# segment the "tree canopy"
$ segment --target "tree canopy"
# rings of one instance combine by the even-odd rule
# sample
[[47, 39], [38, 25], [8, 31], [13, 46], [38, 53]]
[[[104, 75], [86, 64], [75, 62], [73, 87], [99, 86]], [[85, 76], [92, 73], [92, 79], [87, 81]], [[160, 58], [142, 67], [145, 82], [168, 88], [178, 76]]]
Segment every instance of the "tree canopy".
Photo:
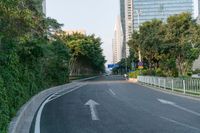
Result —
[[171, 16], [168, 18], [166, 23], [163, 23], [162, 21], [154, 19], [154, 20], [143, 23], [140, 27], [140, 31], [134, 31], [132, 38], [128, 43], [130, 47], [134, 52], [136, 57], [138, 57], [138, 51], [140, 48], [143, 61], [146, 65], [149, 70], [158, 70], [162, 71], [164, 76], [186, 76], [191, 70], [193, 62], [199, 57], [200, 51], [199, 45], [200, 41], [199, 38], [200, 32], [200, 26], [192, 19], [191, 14], [187, 13], [182, 13], [182, 14]]
[[104, 67], [105, 59], [102, 52], [101, 45], [101, 39], [92, 35], [83, 35], [77, 34], [68, 36], [66, 35], [62, 36], [56, 33], [63, 33], [61, 25], [55, 19], [47, 18], [40, 12], [41, 0], [1, 0], [0, 3], [0, 133], [6, 133], [7, 131], [8, 124], [22, 105], [26, 103], [30, 98], [39, 92], [49, 87], [64, 84], [69, 82], [69, 74], [74, 70], [78, 71], [78, 69], [82, 68], [80, 74], [98, 74], [104, 71]]

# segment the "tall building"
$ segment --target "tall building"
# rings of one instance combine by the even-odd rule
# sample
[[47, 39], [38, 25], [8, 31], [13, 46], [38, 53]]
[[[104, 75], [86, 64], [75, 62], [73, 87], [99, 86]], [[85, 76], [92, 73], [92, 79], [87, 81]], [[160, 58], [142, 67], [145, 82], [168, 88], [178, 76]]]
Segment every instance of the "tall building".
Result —
[[33, 0], [33, 2], [35, 6], [38, 11], [45, 14], [46, 16], [46, 0]]
[[46, 15], [46, 0], [43, 0], [42, 6], [42, 10], [45, 15]]
[[196, 60], [195, 60], [192, 68], [193, 70], [200, 69], [200, 55], [199, 58]]
[[[193, 4], [196, 4], [196, 9], [198, 6], [198, 12], [197, 23], [200, 24], [200, 0], [195, 0], [196, 3]], [[193, 70], [200, 69], [200, 55], [198, 59], [194, 61], [193, 66], [192, 70], [193, 68]]]
[[114, 64], [118, 63], [121, 59], [122, 58], [122, 54], [123, 38], [123, 34], [121, 22], [120, 18], [118, 15], [114, 30], [114, 37], [112, 42], [113, 44], [113, 62]]
[[127, 43], [130, 39], [132, 35], [133, 31], [133, 0], [120, 0], [120, 13], [122, 26], [123, 36], [124, 36], [123, 39], [122, 57], [125, 58], [129, 56], [129, 47]]
[[182, 13], [183, 12], [188, 12], [192, 14], [193, 16], [193, 18], [197, 18], [199, 14], [199, 0], [133, 0], [134, 6], [134, 29], [138, 30], [138, 24], [141, 24], [147, 21], [149, 21], [153, 19], [159, 19], [165, 21], [166, 21], [169, 16]]

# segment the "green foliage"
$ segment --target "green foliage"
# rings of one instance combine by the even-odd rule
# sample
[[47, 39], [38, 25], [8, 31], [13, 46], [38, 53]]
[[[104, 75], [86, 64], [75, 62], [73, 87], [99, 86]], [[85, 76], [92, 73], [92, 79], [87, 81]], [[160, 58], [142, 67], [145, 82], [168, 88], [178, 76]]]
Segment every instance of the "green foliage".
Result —
[[140, 70], [135, 70], [137, 71], [131, 72], [127, 75], [129, 75], [129, 78], [138, 78], [136, 77], [140, 75]]
[[9, 110], [8, 103], [8, 99], [7, 95], [6, 90], [3, 85], [3, 80], [1, 76], [0, 79], [0, 121], [1, 119], [0, 124], [0, 131], [5, 132], [6, 132], [7, 123], [9, 122], [9, 113], [8, 115]]
[[67, 35], [61, 36], [62, 31], [61, 26], [56, 20], [49, 18], [45, 18], [41, 12], [41, 0], [1, 0], [0, 3], [0, 133], [6, 133], [7, 131], [8, 125], [11, 120], [16, 114], [20, 107], [24, 104], [33, 96], [46, 88], [62, 84], [69, 82], [69, 74], [71, 70], [71, 62], [76, 62], [75, 66], [79, 65], [83, 68], [86, 68], [83, 74], [89, 69], [94, 74], [104, 71], [104, 65], [105, 61], [101, 47], [101, 40], [93, 35], [91, 36], [76, 35], [66, 36]]
[[197, 69], [191, 72], [194, 74], [199, 74], [200, 73], [200, 69]]
[[101, 42], [100, 38], [97, 38], [93, 35], [88, 35], [90, 36], [79, 34], [75, 34], [71, 35], [63, 35], [62, 38], [68, 47], [70, 48], [72, 57], [70, 61], [70, 70], [71, 70], [70, 74], [73, 75], [80, 75], [83, 73], [87, 73], [88, 75], [95, 74], [99, 74], [100, 72], [104, 72], [105, 67], [104, 66], [105, 62], [105, 57], [103, 56], [103, 52], [101, 46], [102, 43]]
[[24, 44], [19, 44], [16, 46], [11, 48], [11, 47], [6, 48], [1, 52], [0, 57], [0, 99], [1, 107], [0, 113], [1, 115], [0, 130], [6, 132], [6, 128], [8, 123], [11, 119], [15, 115], [17, 110], [29, 99], [40, 91], [48, 87], [66, 83], [68, 80], [68, 71], [69, 51], [65, 44], [61, 42], [57, 41], [50, 44], [47, 44], [39, 42], [28, 42]]
[[200, 51], [200, 41], [199, 37], [200, 33], [200, 27], [192, 18], [190, 14], [186, 13], [182, 13], [182, 14], [171, 16], [168, 19], [166, 23], [162, 23], [160, 20], [154, 20], [147, 22], [143, 23], [140, 27], [140, 31], [134, 31], [132, 38], [128, 43], [131, 49], [135, 53], [134, 57], [138, 58], [138, 51], [141, 50], [142, 59], [147, 69], [147, 73], [151, 75], [166, 76], [186, 76], [191, 70], [193, 62], [199, 57]]
[[[14, 0], [8, 1], [4, 0], [0, 2], [0, 44], [0, 133], [7, 133], [7, 127], [9, 122], [15, 115], [18, 109], [32, 96], [44, 89], [53, 85], [63, 84], [68, 81], [68, 65], [67, 65], [69, 58], [69, 51], [65, 44], [57, 42], [50, 43], [46, 38], [46, 29], [51, 26], [48, 23], [44, 24], [44, 20], [49, 22], [44, 18], [31, 8], [31, 11], [28, 7], [28, 1], [18, 0]], [[51, 62], [56, 63], [56, 65], [51, 65], [50, 60], [51, 58]], [[49, 77], [50, 74], [53, 77]]]

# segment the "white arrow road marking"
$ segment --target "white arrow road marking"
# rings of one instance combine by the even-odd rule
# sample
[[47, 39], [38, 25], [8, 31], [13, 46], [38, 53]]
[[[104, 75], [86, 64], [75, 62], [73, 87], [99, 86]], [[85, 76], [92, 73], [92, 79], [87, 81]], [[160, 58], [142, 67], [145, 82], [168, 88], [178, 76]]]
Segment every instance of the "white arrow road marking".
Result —
[[83, 84], [81, 85], [80, 85], [70, 90], [65, 92], [61, 92], [62, 94], [55, 93], [45, 100], [40, 107], [37, 113], [35, 123], [34, 133], [40, 133], [40, 124], [42, 112], [44, 107], [47, 103], [52, 101], [66, 94], [76, 90], [84, 86], [85, 85], [87, 84]]
[[169, 101], [161, 99], [158, 99], [158, 101], [164, 104], [166, 104], [170, 105], [179, 109], [193, 114], [200, 117], [200, 113], [196, 112], [191, 110], [178, 105], [176, 103]]
[[176, 121], [165, 117], [160, 117], [160, 118], [170, 122], [173, 123], [174, 123], [181, 126], [193, 129], [199, 131], [200, 131], [200, 129], [187, 124]]
[[164, 104], [175, 105], [175, 103], [173, 102], [161, 99], [158, 99], [158, 101]]
[[116, 94], [112, 91], [114, 90], [110, 89], [108, 90], [112, 93], [111, 94], [115, 96]]
[[97, 113], [96, 106], [100, 104], [98, 103], [93, 100], [89, 100], [89, 101], [85, 103], [85, 105], [90, 107], [91, 114], [92, 120], [95, 120], [93, 121], [98, 120], [99, 120], [98, 114]]

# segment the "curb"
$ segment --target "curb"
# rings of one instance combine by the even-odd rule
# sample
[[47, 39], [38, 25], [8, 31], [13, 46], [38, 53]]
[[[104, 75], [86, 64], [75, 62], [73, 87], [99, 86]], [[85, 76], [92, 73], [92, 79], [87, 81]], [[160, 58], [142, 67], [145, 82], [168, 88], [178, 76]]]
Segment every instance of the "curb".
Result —
[[27, 102], [22, 106], [10, 123], [8, 129], [8, 133], [29, 133], [30, 128], [35, 114], [43, 101], [51, 95], [59, 91], [65, 91], [71, 88], [73, 88], [81, 84], [81, 81], [85, 81], [96, 78], [99, 76], [94, 76], [96, 77], [92, 77], [84, 79], [74, 81], [74, 82], [59, 86], [50, 88], [45, 90], [41, 92], [40, 92], [34, 96]]
[[72, 83], [80, 82], [89, 80], [94, 79], [100, 77], [98, 76], [95, 76], [87, 78], [76, 80], [72, 81]]

